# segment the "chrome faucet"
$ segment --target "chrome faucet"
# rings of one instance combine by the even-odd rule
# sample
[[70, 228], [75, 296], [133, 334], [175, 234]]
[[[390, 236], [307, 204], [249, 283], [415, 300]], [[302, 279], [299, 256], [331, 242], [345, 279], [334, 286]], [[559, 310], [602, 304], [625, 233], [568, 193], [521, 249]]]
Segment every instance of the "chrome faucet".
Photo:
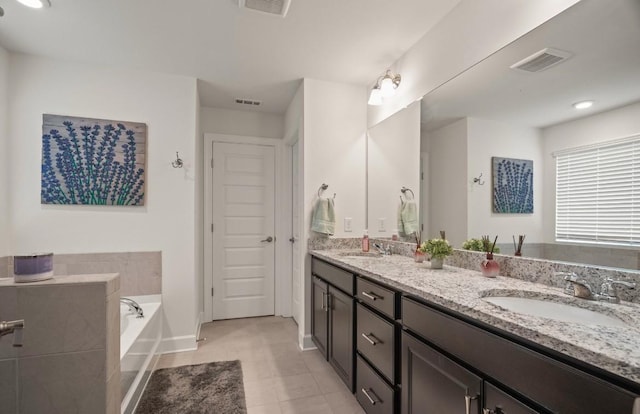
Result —
[[631, 289], [635, 289], [636, 283], [631, 282], [619, 281], [614, 280], [608, 277], [605, 282], [601, 286], [601, 291], [598, 296], [598, 300], [606, 301], [612, 303], [619, 303], [620, 301], [617, 290], [616, 286], [622, 286]]
[[383, 255], [391, 255], [392, 253], [391, 246], [389, 243], [385, 248], [383, 244], [381, 244], [373, 243], [374, 247]]
[[622, 281], [616, 281], [608, 277], [605, 282], [601, 285], [600, 293], [596, 293], [584, 279], [578, 277], [575, 273], [572, 272], [565, 275], [564, 280], [567, 281], [567, 287], [565, 287], [565, 293], [569, 294], [576, 297], [593, 300], [604, 301], [611, 303], [619, 303], [620, 299], [617, 292], [616, 286], [623, 286], [630, 289], [634, 289], [637, 285], [635, 283]]
[[592, 288], [587, 281], [577, 276], [577, 273], [571, 272], [565, 275], [564, 280], [567, 281], [567, 285], [565, 287], [565, 293], [569, 294], [576, 297], [587, 299], [596, 299], [596, 295]]
[[22, 333], [24, 326], [24, 320], [17, 320], [13, 321], [0, 321], [0, 337], [14, 333], [14, 340], [13, 347], [22, 347]]
[[121, 298], [120, 299], [120, 303], [126, 304], [130, 310], [138, 314], [137, 318], [143, 318], [144, 316], [143, 310], [138, 303], [129, 298], [123, 297]]

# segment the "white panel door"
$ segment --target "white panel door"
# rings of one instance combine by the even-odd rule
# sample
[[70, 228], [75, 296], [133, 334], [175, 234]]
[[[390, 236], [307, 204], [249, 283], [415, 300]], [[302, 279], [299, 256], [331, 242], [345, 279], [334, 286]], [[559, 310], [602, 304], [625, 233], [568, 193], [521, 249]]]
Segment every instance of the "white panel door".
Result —
[[301, 257], [300, 234], [300, 202], [299, 198], [300, 194], [299, 153], [298, 155], [299, 145], [298, 141], [291, 147], [292, 155], [292, 226], [292, 237], [290, 241], [292, 242], [292, 316], [299, 325], [302, 317], [302, 297], [303, 293], [302, 288], [302, 274]]
[[214, 229], [213, 234], [212, 252], [213, 320], [269, 315], [274, 315], [274, 265], [275, 243], [274, 215], [275, 149], [270, 146], [213, 142], [212, 216]]

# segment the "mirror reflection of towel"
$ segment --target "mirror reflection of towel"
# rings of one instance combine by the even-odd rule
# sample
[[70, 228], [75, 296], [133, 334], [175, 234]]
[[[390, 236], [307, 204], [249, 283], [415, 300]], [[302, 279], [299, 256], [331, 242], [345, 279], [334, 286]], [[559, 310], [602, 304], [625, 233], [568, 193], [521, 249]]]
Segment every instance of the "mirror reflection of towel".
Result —
[[335, 221], [334, 198], [319, 198], [316, 202], [313, 209], [312, 216], [311, 230], [318, 233], [330, 235], [333, 235], [335, 231]]
[[401, 201], [398, 211], [398, 230], [401, 236], [408, 236], [413, 234], [418, 231], [418, 219], [417, 206], [415, 202], [411, 200]]

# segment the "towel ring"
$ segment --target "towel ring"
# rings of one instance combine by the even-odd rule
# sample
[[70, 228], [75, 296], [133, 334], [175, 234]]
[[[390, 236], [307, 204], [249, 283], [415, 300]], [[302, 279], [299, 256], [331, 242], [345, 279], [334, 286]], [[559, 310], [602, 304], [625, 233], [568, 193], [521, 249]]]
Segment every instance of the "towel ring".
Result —
[[412, 199], [416, 199], [415, 198], [414, 192], [410, 189], [403, 186], [400, 191], [405, 195], [406, 198], [406, 193], [407, 191], [411, 193]]
[[[328, 185], [324, 183], [319, 187], [317, 194], [319, 198], [320, 197], [322, 192], [328, 188]], [[336, 193], [334, 193], [333, 197], [335, 200], [336, 194]]]

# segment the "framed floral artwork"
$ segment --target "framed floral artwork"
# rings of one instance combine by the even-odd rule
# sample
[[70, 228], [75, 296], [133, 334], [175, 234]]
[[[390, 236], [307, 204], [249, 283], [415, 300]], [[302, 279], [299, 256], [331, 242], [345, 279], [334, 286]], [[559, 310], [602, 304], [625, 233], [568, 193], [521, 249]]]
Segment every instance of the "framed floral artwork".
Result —
[[533, 214], [533, 160], [527, 160], [496, 157], [492, 157], [493, 199], [493, 213], [520, 214]]
[[139, 123], [43, 114], [42, 135], [41, 192], [41, 204], [137, 206], [143, 206], [145, 199], [145, 177], [147, 125]]

